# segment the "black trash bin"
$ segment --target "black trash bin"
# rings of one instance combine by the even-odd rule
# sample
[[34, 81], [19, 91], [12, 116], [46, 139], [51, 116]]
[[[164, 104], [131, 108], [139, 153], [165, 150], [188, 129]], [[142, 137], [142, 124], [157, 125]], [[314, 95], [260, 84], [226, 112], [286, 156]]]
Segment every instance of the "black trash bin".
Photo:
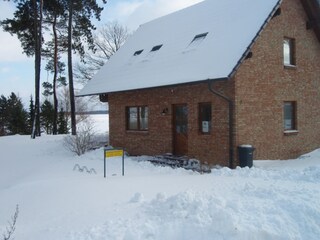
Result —
[[240, 167], [247, 167], [251, 168], [253, 165], [253, 153], [255, 149], [252, 145], [241, 145], [239, 146], [238, 147], [238, 154], [240, 165]]

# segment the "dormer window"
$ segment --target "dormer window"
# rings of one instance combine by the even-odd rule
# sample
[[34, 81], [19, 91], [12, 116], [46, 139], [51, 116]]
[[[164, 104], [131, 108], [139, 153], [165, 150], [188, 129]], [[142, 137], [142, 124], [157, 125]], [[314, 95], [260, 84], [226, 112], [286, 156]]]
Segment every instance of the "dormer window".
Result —
[[158, 51], [163, 45], [156, 45], [158, 46], [154, 46], [151, 51], [152, 52]]
[[141, 54], [144, 50], [142, 49], [143, 50], [139, 50], [135, 52], [133, 56], [137, 56]]

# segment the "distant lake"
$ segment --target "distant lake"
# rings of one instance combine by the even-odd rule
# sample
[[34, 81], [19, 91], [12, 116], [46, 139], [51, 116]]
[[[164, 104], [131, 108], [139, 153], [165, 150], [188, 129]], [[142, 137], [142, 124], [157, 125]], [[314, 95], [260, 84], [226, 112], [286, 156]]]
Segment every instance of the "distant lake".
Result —
[[88, 112], [83, 114], [90, 116], [89, 117], [90, 124], [92, 121], [94, 133], [95, 132], [98, 133], [108, 133], [109, 131], [109, 115], [107, 111], [101, 112], [102, 111], [98, 112], [97, 111], [93, 112]]

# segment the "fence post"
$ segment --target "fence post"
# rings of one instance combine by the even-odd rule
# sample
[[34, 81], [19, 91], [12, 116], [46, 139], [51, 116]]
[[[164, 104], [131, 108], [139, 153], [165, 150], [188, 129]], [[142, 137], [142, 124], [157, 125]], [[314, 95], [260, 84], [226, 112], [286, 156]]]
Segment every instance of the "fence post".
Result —
[[104, 147], [104, 178], [106, 178], [106, 150]]
[[122, 148], [122, 176], [124, 176], [124, 151]]

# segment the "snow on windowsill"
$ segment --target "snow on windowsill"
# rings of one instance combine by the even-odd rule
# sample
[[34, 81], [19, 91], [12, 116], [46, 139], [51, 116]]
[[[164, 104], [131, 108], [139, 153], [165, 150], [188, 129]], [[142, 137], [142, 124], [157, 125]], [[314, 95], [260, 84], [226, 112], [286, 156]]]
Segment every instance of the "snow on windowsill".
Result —
[[284, 133], [284, 135], [295, 135], [299, 133], [299, 131], [297, 130], [285, 130]]
[[284, 66], [285, 69], [295, 69], [298, 67], [296, 65], [286, 64]]

